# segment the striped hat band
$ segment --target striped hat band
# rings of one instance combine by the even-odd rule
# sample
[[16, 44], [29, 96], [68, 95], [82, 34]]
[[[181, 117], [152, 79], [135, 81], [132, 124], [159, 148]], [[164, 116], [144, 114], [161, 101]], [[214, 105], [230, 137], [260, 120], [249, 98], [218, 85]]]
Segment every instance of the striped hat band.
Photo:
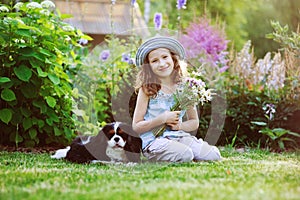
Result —
[[146, 41], [139, 47], [137, 51], [135, 60], [136, 64], [137, 67], [141, 67], [145, 59], [149, 52], [158, 48], [166, 48], [174, 52], [178, 55], [181, 60], [185, 59], [185, 52], [184, 48], [181, 44], [180, 42], [175, 39], [170, 37], [157, 36], [151, 38]]

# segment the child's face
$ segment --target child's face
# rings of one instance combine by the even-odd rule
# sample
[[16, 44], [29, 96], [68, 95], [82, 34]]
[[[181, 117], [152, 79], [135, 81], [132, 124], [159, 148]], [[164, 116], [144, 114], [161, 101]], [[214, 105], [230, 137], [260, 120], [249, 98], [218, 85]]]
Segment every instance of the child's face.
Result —
[[174, 67], [174, 62], [171, 56], [171, 54], [169, 50], [165, 48], [159, 48], [150, 52], [148, 56], [149, 63], [152, 70], [155, 75], [162, 78], [170, 76], [173, 71]]

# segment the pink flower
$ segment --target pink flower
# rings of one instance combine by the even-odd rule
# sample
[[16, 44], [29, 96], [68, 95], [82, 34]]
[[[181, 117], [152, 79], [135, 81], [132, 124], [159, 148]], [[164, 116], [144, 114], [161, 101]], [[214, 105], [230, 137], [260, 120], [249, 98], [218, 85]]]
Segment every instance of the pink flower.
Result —
[[187, 56], [189, 58], [198, 58], [200, 62], [205, 63], [209, 63], [214, 67], [218, 66], [224, 69], [220, 71], [224, 71], [227, 65], [228, 61], [227, 57], [228, 53], [226, 50], [227, 46], [228, 40], [225, 39], [225, 34], [222, 30], [215, 26], [210, 25], [208, 18], [200, 18], [200, 19], [191, 23], [186, 30], [186, 34], [182, 36], [180, 40], [186, 50]]

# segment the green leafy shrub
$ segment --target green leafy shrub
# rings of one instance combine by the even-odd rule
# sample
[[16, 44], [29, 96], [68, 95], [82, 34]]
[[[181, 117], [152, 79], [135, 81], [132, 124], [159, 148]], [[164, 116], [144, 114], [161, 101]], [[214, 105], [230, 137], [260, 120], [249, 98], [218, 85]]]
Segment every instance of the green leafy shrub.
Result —
[[81, 116], [77, 117], [76, 125], [78, 130], [83, 133], [94, 134], [98, 129], [97, 127], [106, 123], [114, 121], [121, 121], [130, 123], [131, 121], [129, 110], [134, 109], [134, 106], [130, 105], [129, 98], [133, 94], [135, 70], [132, 60], [134, 52], [137, 48], [138, 40], [133, 36], [126, 39], [119, 38], [114, 35], [110, 35], [106, 37], [104, 42], [94, 48], [89, 54], [74, 79], [74, 87], [78, 94], [75, 99], [76, 105], [75, 109]]
[[1, 96], [0, 107], [0, 126], [1, 130], [0, 137], [0, 143], [5, 144], [21, 144], [27, 146], [43, 145], [49, 143], [56, 142], [63, 143], [69, 141], [73, 136], [74, 122], [72, 118], [72, 83], [68, 74], [71, 70], [70, 66], [75, 66], [80, 64], [80, 59], [76, 54], [74, 49], [82, 47], [76, 42], [81, 38], [87, 37], [79, 31], [62, 21], [65, 16], [54, 13], [55, 5], [50, 1], [45, 1], [40, 4], [35, 2], [25, 3], [17, 3], [13, 8], [3, 5], [0, 10], [0, 92]]

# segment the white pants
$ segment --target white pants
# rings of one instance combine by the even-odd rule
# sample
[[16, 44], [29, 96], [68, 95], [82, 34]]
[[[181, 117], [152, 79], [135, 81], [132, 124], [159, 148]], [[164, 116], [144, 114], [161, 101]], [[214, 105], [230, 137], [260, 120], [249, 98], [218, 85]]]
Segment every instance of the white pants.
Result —
[[207, 143], [201, 139], [198, 139], [194, 136], [190, 136], [163, 138], [157, 138], [144, 149], [143, 153], [149, 160], [154, 161], [182, 162], [189, 162], [193, 160], [197, 161], [204, 160], [208, 161], [211, 160], [221, 160], [221, 155], [219, 150], [216, 146], [212, 146]]

